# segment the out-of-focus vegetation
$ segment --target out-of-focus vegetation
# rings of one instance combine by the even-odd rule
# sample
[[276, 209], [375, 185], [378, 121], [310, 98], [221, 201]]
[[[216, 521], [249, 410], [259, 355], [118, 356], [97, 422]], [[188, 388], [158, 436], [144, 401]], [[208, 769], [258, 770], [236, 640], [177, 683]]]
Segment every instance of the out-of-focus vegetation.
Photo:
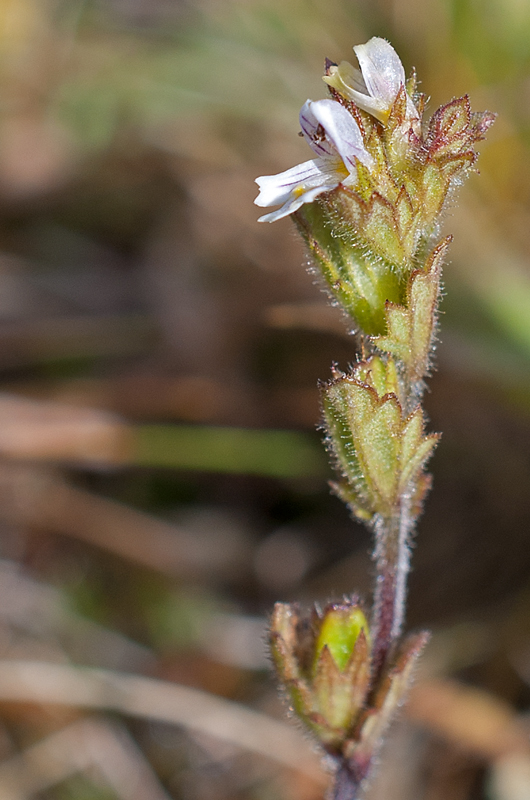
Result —
[[445, 227], [456, 236], [446, 274], [438, 363], [428, 403], [433, 429], [445, 432], [432, 466], [435, 479], [415, 551], [409, 621], [435, 630], [409, 709], [392, 736], [371, 800], [519, 800], [530, 796], [528, 728], [530, 656], [530, 5], [518, 0], [0, 0], [0, 796], [8, 800], [110, 798], [153, 800], [318, 800], [323, 785], [308, 749], [284, 719], [267, 667], [262, 635], [273, 599], [319, 598], [370, 590], [369, 537], [328, 493], [325, 460], [319, 448], [317, 380], [327, 378], [332, 360], [344, 367], [353, 357], [355, 345], [304, 269], [305, 256], [288, 219], [273, 226], [256, 224], [254, 177], [288, 168], [310, 156], [296, 135], [299, 106], [326, 93], [320, 79], [324, 57], [352, 60], [351, 47], [377, 34], [388, 37], [409, 69], [415, 64], [433, 110], [442, 102], [468, 91], [474, 107], [500, 114], [480, 157], [480, 177], [472, 177]]

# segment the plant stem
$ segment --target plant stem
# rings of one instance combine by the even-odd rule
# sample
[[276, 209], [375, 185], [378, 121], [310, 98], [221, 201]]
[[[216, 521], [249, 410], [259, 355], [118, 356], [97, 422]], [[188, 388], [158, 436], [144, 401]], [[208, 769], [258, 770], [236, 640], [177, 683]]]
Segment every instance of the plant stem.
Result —
[[363, 781], [366, 775], [360, 775], [355, 772], [346, 760], [340, 766], [337, 771], [330, 795], [330, 800], [359, 800], [362, 781]]
[[410, 495], [403, 494], [400, 501], [399, 513], [389, 518], [378, 517], [374, 524], [376, 544], [374, 551], [374, 558], [376, 562], [376, 580], [374, 592], [374, 606], [372, 628], [374, 637], [373, 648], [373, 677], [378, 676], [392, 644], [400, 635], [404, 622], [408, 575], [410, 568], [410, 551], [409, 544], [414, 522], [410, 514]]

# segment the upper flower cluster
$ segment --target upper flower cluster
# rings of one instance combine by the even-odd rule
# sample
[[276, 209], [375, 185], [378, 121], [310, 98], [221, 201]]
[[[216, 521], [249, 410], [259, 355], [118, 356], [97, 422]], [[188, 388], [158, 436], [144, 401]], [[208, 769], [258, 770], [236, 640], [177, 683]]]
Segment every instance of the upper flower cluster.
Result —
[[[358, 181], [357, 166], [359, 162], [370, 170], [374, 165], [374, 159], [365, 147], [362, 132], [354, 116], [337, 100], [328, 99], [314, 102], [307, 100], [300, 113], [300, 123], [303, 135], [317, 157], [279, 174], [260, 177], [256, 181], [261, 190], [254, 203], [262, 207], [282, 204], [278, 210], [263, 216], [258, 220], [272, 222], [289, 215], [306, 203], [311, 203], [319, 195], [334, 189], [340, 185], [355, 187]], [[367, 44], [354, 47], [361, 69], [356, 69], [347, 62], [329, 68], [329, 73], [323, 80], [344, 98], [351, 101], [384, 124], [388, 121], [396, 97], [405, 85], [405, 73], [400, 60], [392, 46], [383, 39], [374, 37]], [[419, 124], [419, 115], [411, 99], [407, 95], [406, 118], [409, 127]]]
[[360, 70], [343, 61], [339, 66], [327, 63], [325, 79], [332, 97], [314, 102], [307, 100], [300, 113], [301, 131], [316, 157], [283, 173], [257, 178], [260, 191], [255, 203], [264, 207], [279, 205], [279, 209], [267, 213], [259, 220], [271, 222], [292, 214], [333, 296], [354, 321], [357, 330], [374, 337], [388, 335], [388, 302], [406, 310], [405, 316], [394, 314], [394, 324], [400, 319], [407, 327], [392, 344], [392, 352], [402, 358], [410, 339], [412, 291], [410, 282], [414, 271], [435, 245], [440, 216], [453, 187], [460, 183], [477, 159], [475, 144], [483, 138], [496, 116], [487, 112], [473, 113], [467, 96], [453, 100], [435, 111], [430, 121], [423, 121], [423, 96], [414, 92], [414, 78], [406, 83], [403, 65], [391, 45], [381, 38], [372, 38], [368, 43], [354, 47]]

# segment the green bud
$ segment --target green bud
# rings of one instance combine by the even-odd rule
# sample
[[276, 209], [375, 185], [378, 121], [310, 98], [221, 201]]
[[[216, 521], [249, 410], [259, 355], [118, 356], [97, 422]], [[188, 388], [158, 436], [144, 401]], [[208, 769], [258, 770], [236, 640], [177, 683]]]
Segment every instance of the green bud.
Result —
[[489, 112], [472, 113], [468, 96], [464, 96], [441, 106], [432, 116], [424, 141], [424, 152], [419, 158], [423, 164], [421, 179], [418, 183], [418, 196], [421, 200], [423, 210], [422, 214], [425, 228], [433, 227], [442, 210], [450, 189], [460, 183], [476, 162], [478, 156], [474, 147], [484, 136], [495, 120], [496, 115]]
[[[399, 377], [395, 361], [391, 358], [385, 360], [379, 356], [372, 356], [364, 361], [358, 362], [355, 366], [355, 375], [356, 379], [373, 388], [379, 397], [391, 394], [400, 397]], [[334, 377], [342, 377], [340, 372], [334, 372]]]
[[271, 649], [277, 673], [293, 710], [329, 754], [342, 754], [354, 762], [369, 758], [379, 745], [381, 737], [407, 691], [413, 666], [428, 637], [423, 633], [410, 636], [399, 645], [380, 676], [375, 676], [372, 670], [370, 637], [367, 620], [355, 597], [336, 604], [328, 604], [321, 612], [315, 608], [311, 614], [302, 617], [298, 605], [277, 603], [272, 616], [270, 634]]
[[365, 702], [369, 688], [371, 667], [368, 625], [365, 615], [354, 598], [339, 604], [330, 604], [321, 612], [314, 610], [311, 618], [301, 618], [297, 607], [284, 604], [276, 604], [271, 625], [271, 649], [278, 674], [285, 688], [294, 711], [325, 746], [331, 751], [337, 750], [342, 742], [350, 736]]
[[327, 647], [336, 665], [341, 672], [346, 669], [361, 631], [368, 632], [368, 623], [362, 610], [357, 606], [349, 604], [333, 605], [329, 607], [324, 615], [317, 639], [314, 665], [316, 666], [323, 649]]

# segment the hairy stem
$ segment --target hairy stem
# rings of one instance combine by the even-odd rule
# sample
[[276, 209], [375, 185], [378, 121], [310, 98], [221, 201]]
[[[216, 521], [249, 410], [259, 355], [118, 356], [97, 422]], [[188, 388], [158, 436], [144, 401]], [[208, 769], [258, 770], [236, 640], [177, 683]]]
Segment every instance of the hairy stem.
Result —
[[330, 800], [360, 800], [362, 784], [367, 774], [359, 774], [358, 770], [353, 769], [351, 764], [345, 760], [341, 764], [336, 773], [330, 796]]
[[374, 637], [373, 650], [373, 676], [378, 675], [385, 661], [391, 645], [400, 635], [404, 622], [408, 575], [410, 567], [410, 551], [409, 544], [414, 524], [410, 514], [410, 497], [405, 494], [401, 498], [399, 512], [390, 518], [377, 517], [374, 525], [376, 541], [374, 556], [376, 564], [376, 582], [374, 592], [374, 606], [372, 628]]
[[[404, 493], [401, 498], [398, 512], [389, 518], [377, 517], [374, 527], [376, 540], [374, 555], [376, 566], [376, 578], [372, 627], [374, 637], [372, 655], [372, 680], [377, 684], [392, 645], [400, 636], [404, 623], [408, 573], [410, 568], [410, 549], [409, 544], [414, 525], [414, 521], [410, 513], [410, 494]], [[360, 800], [364, 784], [370, 771], [372, 758], [358, 760], [354, 757], [343, 760], [337, 771], [329, 800]]]

